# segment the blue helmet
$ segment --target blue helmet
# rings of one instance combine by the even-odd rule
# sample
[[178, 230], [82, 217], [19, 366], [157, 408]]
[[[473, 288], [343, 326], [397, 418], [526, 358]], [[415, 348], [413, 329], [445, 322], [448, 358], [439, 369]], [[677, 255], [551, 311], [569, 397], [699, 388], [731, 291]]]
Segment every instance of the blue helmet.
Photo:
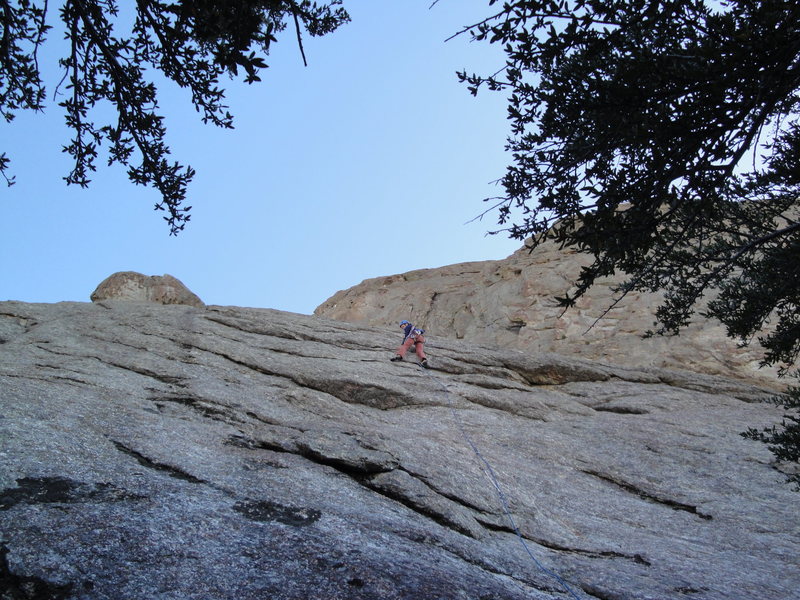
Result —
[[408, 325], [409, 323], [409, 321], [405, 320], [401, 320], [399, 324], [401, 326]]

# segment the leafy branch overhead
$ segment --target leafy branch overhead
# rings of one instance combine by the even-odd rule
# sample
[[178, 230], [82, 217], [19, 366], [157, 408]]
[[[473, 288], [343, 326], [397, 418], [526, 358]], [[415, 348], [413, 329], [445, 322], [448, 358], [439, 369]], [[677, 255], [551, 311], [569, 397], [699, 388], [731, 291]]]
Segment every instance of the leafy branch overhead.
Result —
[[800, 351], [800, 93], [800, 3], [782, 0], [705, 2], [701, 0], [600, 0], [494, 1], [495, 13], [461, 32], [476, 40], [503, 45], [507, 62], [495, 75], [458, 74], [474, 94], [483, 88], [507, 94], [511, 135], [507, 144], [513, 160], [501, 181], [504, 194], [489, 200], [502, 228], [516, 239], [533, 236], [534, 246], [549, 238], [595, 257], [561, 302], [567, 308], [599, 278], [621, 271], [629, 276], [618, 292], [622, 295], [632, 290], [665, 290], [666, 298], [657, 314], [661, 333], [674, 333], [687, 324], [702, 297], [710, 298], [705, 313], [723, 322], [729, 334], [747, 344], [756, 336], [765, 349], [765, 364], [792, 365]]
[[[119, 4], [114, 0], [64, 0], [59, 12], [70, 51], [59, 62], [64, 77], [54, 85], [74, 137], [64, 149], [74, 160], [73, 168], [65, 178], [68, 183], [87, 187], [101, 150], [107, 151], [107, 164], [124, 164], [133, 183], [154, 187], [161, 196], [155, 208], [164, 212], [172, 234], [178, 234], [189, 220], [190, 206], [184, 206], [188, 185], [195, 173], [192, 168], [170, 160], [163, 115], [158, 114], [157, 87], [147, 75], [148, 69], [156, 69], [179, 86], [190, 90], [193, 104], [204, 122], [231, 129], [233, 118], [224, 103], [225, 93], [219, 82], [221, 76], [240, 77], [249, 84], [258, 81], [271, 45], [292, 20], [304, 62], [302, 30], [315, 37], [329, 33], [350, 20], [339, 0], [319, 4], [308, 0], [234, 0], [226, 2], [211, 0], [182, 0], [178, 2], [136, 0], [134, 24], [130, 33], [119, 37]], [[43, 111], [46, 92], [37, 55], [49, 32], [47, 0], [0, 0], [0, 112], [9, 123], [20, 110]], [[114, 121], [97, 123], [94, 109], [103, 104], [114, 106]], [[3, 152], [0, 156], [0, 171], [9, 185], [14, 183], [8, 156]]]
[[[770, 401], [786, 410], [780, 427], [776, 425], [760, 430], [751, 428], [742, 433], [743, 437], [766, 443], [778, 461], [787, 464], [796, 463], [800, 464], [800, 386], [789, 386], [787, 394], [773, 397]], [[800, 470], [790, 471], [786, 473], [786, 480], [794, 485], [796, 491], [800, 491]], [[800, 379], [800, 372], [796, 376]]]

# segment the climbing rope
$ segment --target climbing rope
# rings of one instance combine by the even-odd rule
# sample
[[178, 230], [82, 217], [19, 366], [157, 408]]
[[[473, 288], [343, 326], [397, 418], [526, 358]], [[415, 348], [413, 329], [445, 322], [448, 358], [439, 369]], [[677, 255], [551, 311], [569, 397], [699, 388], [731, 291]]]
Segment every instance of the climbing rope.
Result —
[[456, 412], [451, 396], [453, 394], [442, 381], [421, 365], [418, 365], [420, 369], [433, 379], [444, 391], [447, 396], [448, 405], [460, 434], [484, 466], [483, 471], [494, 487], [506, 517], [527, 554], [538, 568], [557, 582], [576, 600], [581, 600], [569, 585], [557, 574], [543, 565], [536, 557], [527, 544], [512, 515], [507, 498], [501, 487], [493, 469], [466, 431]]

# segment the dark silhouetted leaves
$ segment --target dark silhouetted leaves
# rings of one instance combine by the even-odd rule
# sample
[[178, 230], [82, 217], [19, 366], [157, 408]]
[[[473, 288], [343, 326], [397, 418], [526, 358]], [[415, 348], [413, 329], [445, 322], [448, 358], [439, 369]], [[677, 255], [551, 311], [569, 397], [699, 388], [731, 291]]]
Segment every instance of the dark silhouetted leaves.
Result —
[[[536, 1], [508, 0], [490, 18], [462, 30], [475, 40], [503, 44], [506, 66], [493, 76], [458, 74], [474, 95], [481, 87], [507, 94], [511, 135], [507, 144], [513, 160], [501, 181], [505, 195], [490, 199], [503, 230], [518, 240], [532, 235], [532, 248], [548, 238], [594, 257], [559, 304], [567, 309], [601, 277], [623, 271], [629, 279], [617, 289], [619, 296], [633, 290], [665, 290], [665, 301], [658, 309], [659, 333], [676, 333], [690, 321], [701, 298], [710, 299], [702, 316], [715, 318], [726, 326], [728, 334], [746, 345], [756, 337], [764, 349], [764, 364], [777, 365], [785, 373], [800, 354], [800, 18], [800, 3], [781, 0], [712, 2], [701, 0], [582, 0]], [[796, 419], [787, 416], [782, 429], [750, 436], [770, 443], [778, 456], [797, 461], [800, 444]]]
[[[189, 209], [183, 205], [194, 170], [170, 159], [163, 117], [158, 114], [157, 88], [148, 78], [148, 69], [156, 69], [181, 87], [190, 89], [193, 104], [204, 122], [227, 128], [233, 127], [233, 118], [224, 103], [225, 93], [218, 83], [223, 73], [234, 77], [242, 73], [245, 83], [260, 81], [259, 72], [267, 67], [265, 59], [277, 33], [285, 29], [288, 19], [297, 26], [297, 40], [301, 44], [301, 26], [311, 35], [325, 35], [350, 19], [338, 0], [320, 3], [302, 0], [180, 0], [172, 3], [159, 0], [136, 0], [135, 21], [130, 34], [118, 38], [118, 3], [114, 0], [64, 0], [59, 11], [69, 45], [69, 53], [60, 60], [63, 76], [56, 86], [68, 125], [75, 135], [63, 149], [75, 162], [65, 181], [85, 188], [90, 183], [100, 151], [107, 152], [107, 165], [119, 163], [128, 167], [128, 176], [134, 183], [155, 188], [161, 194], [155, 209], [163, 210], [172, 235], [180, 232], [189, 220]], [[0, 114], [10, 122], [18, 110], [41, 110], [46, 92], [38, 69], [37, 52], [50, 28], [45, 24], [48, 2], [27, 0], [0, 1]], [[110, 104], [115, 114], [114, 121], [96, 125], [95, 108]], [[10, 160], [5, 153], [0, 155], [0, 172], [10, 185], [15, 181], [9, 173]]]

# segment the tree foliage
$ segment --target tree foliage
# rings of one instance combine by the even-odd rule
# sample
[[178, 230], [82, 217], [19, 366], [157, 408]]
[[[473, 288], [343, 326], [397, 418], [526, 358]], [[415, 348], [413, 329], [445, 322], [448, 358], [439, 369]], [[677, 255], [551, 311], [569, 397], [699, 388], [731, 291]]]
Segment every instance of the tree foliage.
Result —
[[[781, 424], [760, 430], [752, 428], [742, 434], [744, 437], [766, 443], [778, 461], [789, 463], [800, 463], [800, 386], [789, 386], [787, 394], [773, 397], [770, 402], [783, 408], [787, 411], [784, 416]], [[800, 469], [794, 472], [790, 471], [786, 474], [787, 482], [794, 484], [796, 491], [800, 491]], [[794, 376], [800, 379], [800, 372]]]
[[502, 228], [515, 238], [534, 237], [534, 246], [549, 238], [594, 256], [594, 263], [582, 270], [574, 289], [559, 301], [568, 307], [599, 278], [621, 271], [629, 276], [618, 291], [665, 289], [666, 299], [657, 312], [661, 332], [676, 332], [689, 321], [700, 297], [712, 296], [705, 313], [722, 321], [730, 335], [748, 343], [756, 335], [765, 349], [764, 363], [786, 367], [796, 361], [800, 347], [800, 123], [800, 3], [774, 0], [707, 2], [700, 0], [517, 0], [504, 2], [491, 17], [464, 30], [476, 40], [502, 44], [506, 58], [505, 68], [491, 76], [459, 74], [475, 94], [482, 87], [507, 93], [511, 135], [507, 145], [514, 159], [501, 181], [505, 194], [492, 199]]
[[[507, 143], [514, 159], [501, 181], [505, 194], [493, 199], [503, 229], [516, 239], [531, 236], [533, 249], [548, 238], [593, 256], [593, 263], [582, 270], [573, 290], [558, 301], [567, 309], [600, 278], [622, 272], [628, 277], [617, 290], [620, 298], [631, 290], [664, 291], [666, 299], [657, 311], [661, 333], [677, 333], [691, 318], [702, 297], [707, 296], [703, 316], [716, 318], [726, 326], [728, 334], [746, 344], [756, 336], [764, 349], [763, 364], [778, 365], [785, 374], [800, 351], [800, 3], [775, 0], [508, 0], [488, 19], [462, 30], [475, 40], [504, 45], [506, 66], [491, 76], [458, 74], [474, 94], [482, 87], [507, 93], [511, 133]], [[745, 436], [766, 442], [779, 460], [800, 460], [799, 388], [792, 388], [774, 401], [788, 410], [780, 427], [746, 431]]]
[[[161, 196], [155, 208], [164, 211], [172, 235], [182, 230], [190, 218], [188, 206], [184, 206], [188, 184], [194, 175], [192, 168], [170, 160], [163, 117], [158, 112], [157, 90], [150, 74], [157, 70], [181, 87], [190, 89], [192, 102], [204, 122], [231, 129], [234, 120], [224, 103], [225, 91], [220, 85], [221, 76], [242, 77], [247, 84], [260, 81], [259, 71], [267, 67], [265, 59], [278, 33], [293, 23], [303, 58], [302, 31], [314, 36], [325, 35], [350, 19], [338, 0], [319, 3], [308, 0], [182, 0], [171, 2], [156, 0], [135, 0], [135, 21], [129, 34], [119, 36], [119, 7], [116, 0], [63, 0], [59, 12], [70, 51], [59, 61], [63, 76], [54, 88], [74, 136], [64, 149], [74, 161], [66, 183], [87, 187], [101, 152], [107, 152], [107, 164], [119, 163], [127, 167], [128, 176], [133, 183], [154, 187]], [[46, 89], [39, 66], [38, 54], [49, 33], [47, 0], [0, 0], [0, 114], [9, 123], [20, 110], [44, 110]], [[0, 156], [0, 172], [10, 186], [14, 181], [8, 156], [3, 152]], [[107, 104], [113, 107], [114, 119], [97, 123], [98, 107]]]

